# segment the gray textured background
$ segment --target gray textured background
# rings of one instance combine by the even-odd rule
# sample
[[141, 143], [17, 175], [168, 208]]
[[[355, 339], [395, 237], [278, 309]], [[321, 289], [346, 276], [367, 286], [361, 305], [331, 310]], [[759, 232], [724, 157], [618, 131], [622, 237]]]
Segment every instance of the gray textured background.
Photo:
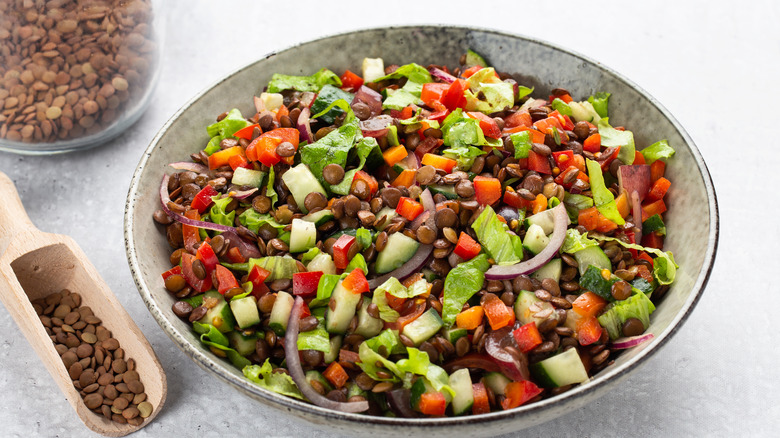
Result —
[[[165, 56], [160, 85], [147, 113], [120, 138], [100, 148], [62, 156], [26, 158], [0, 152], [0, 169], [14, 180], [31, 219], [42, 230], [70, 235], [79, 243], [153, 345], [167, 372], [169, 384], [168, 403], [156, 420], [135, 436], [330, 436], [301, 424], [292, 424], [206, 374], [177, 349], [156, 324], [138, 296], [126, 263], [122, 232], [123, 208], [129, 180], [143, 150], [164, 121], [194, 94], [231, 71], [271, 51], [331, 33], [390, 24], [446, 23], [487, 27], [537, 37], [583, 53], [623, 73], [661, 101], [689, 131], [708, 164], [720, 200], [721, 240], [716, 265], [707, 290], [690, 319], [672, 341], [618, 388], [596, 402], [559, 419], [525, 431], [522, 436], [776, 436], [780, 423], [780, 378], [776, 366], [780, 353], [776, 347], [775, 300], [779, 289], [767, 273], [778, 272], [775, 251], [780, 243], [776, 222], [780, 209], [775, 191], [780, 185], [773, 123], [780, 91], [770, 80], [778, 77], [780, 7], [767, 0], [734, 5], [725, 1], [658, 2], [654, 6], [626, 5], [622, 2], [540, 2], [526, 6], [470, 2], [459, 7], [442, 1], [427, 7], [419, 2], [375, 3], [381, 12], [369, 11], [363, 2], [343, 2], [305, 6], [300, 2], [235, 1], [222, 3], [170, 1]], [[0, 420], [2, 436], [92, 436], [76, 416], [6, 312], [0, 309]]]

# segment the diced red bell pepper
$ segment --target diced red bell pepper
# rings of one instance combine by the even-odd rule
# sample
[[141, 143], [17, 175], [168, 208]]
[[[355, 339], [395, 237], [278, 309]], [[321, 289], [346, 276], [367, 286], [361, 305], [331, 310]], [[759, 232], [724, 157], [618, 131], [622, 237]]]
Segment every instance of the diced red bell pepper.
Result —
[[237, 138], [242, 138], [246, 140], [251, 140], [254, 132], [254, 128], [259, 128], [259, 124], [253, 124], [234, 132], [233, 136]]
[[439, 392], [427, 392], [422, 394], [421, 394], [419, 402], [419, 411], [425, 415], [434, 416], [444, 416], [446, 409], [446, 400], [443, 394]]
[[478, 255], [481, 250], [481, 245], [472, 238], [467, 234], [465, 232], [461, 232], [456, 245], [454, 249], [455, 254], [464, 259], [469, 260]]
[[314, 271], [310, 272], [300, 272], [292, 274], [293, 290], [293, 294], [297, 296], [308, 297], [315, 296], [318, 288], [319, 281], [323, 274], [323, 271]]
[[440, 101], [434, 99], [429, 105], [435, 112], [431, 113], [427, 118], [431, 120], [435, 120], [440, 122], [444, 120], [450, 112]]
[[209, 157], [209, 169], [216, 169], [223, 166], [229, 165], [229, 161], [230, 157], [237, 155], [244, 155], [244, 149], [239, 146], [235, 146], [230, 148], [215, 152]]
[[349, 376], [342, 366], [337, 362], [333, 361], [323, 372], [323, 376], [337, 389], [339, 389], [343, 387], [345, 383], [349, 380]]
[[[182, 224], [182, 234], [184, 246], [189, 249], [194, 247], [195, 244], [201, 241], [200, 233], [198, 228], [194, 226]], [[196, 209], [190, 209], [184, 212], [184, 216], [190, 219], [196, 220], [200, 220], [200, 215]]]
[[415, 154], [421, 158], [426, 154], [435, 150], [443, 143], [443, 139], [437, 139], [433, 137], [426, 137], [417, 147], [415, 150]]
[[653, 263], [653, 258], [643, 251], [643, 252], [638, 253], [637, 257], [636, 258], [637, 260], [641, 259], [645, 260], [650, 263], [651, 268], [652, 267], [654, 262]]
[[642, 205], [642, 221], [644, 222], [648, 218], [656, 214], [660, 215], [665, 212], [667, 208], [663, 200], [660, 199], [653, 202]]
[[215, 269], [215, 275], [218, 285], [218, 292], [223, 295], [229, 290], [240, 286], [234, 274], [227, 268], [221, 265], [217, 265]]
[[340, 78], [342, 83], [341, 88], [345, 90], [352, 91], [356, 90], [362, 86], [364, 82], [363, 78], [347, 69]]
[[468, 83], [462, 79], [457, 79], [451, 83], [441, 100], [442, 104], [450, 110], [453, 111], [457, 108], [461, 108], [465, 107], [467, 101], [464, 92], [468, 87]]
[[231, 263], [244, 263], [247, 261], [245, 257], [241, 253], [238, 247], [231, 247], [227, 252], [224, 257]]
[[526, 209], [531, 208], [533, 201], [530, 201], [523, 198], [513, 189], [511, 187], [507, 187], [504, 193], [503, 202], [510, 206], [520, 209]]
[[542, 393], [542, 389], [541, 389], [531, 381], [523, 380], [525, 381], [513, 381], [506, 385], [505, 392], [506, 398], [501, 402], [502, 408], [506, 410], [518, 407]]
[[490, 412], [489, 398], [487, 394], [487, 391], [483, 383], [480, 382], [472, 384], [472, 389], [474, 400], [472, 407], [472, 414], [476, 415]]
[[[402, 331], [405, 326], [414, 321], [422, 315], [427, 308], [426, 299], [418, 297], [414, 299], [414, 307], [412, 311], [407, 314], [402, 316], [392, 323], [385, 323], [385, 328]], [[394, 297], [389, 294], [385, 294], [388, 299], [388, 305], [393, 301], [389, 300]]]
[[[263, 164], [270, 167], [283, 159], [275, 152], [278, 145], [285, 141], [292, 144], [297, 151], [299, 143], [299, 138], [300, 132], [294, 128], [278, 128], [265, 132], [254, 140], [247, 146], [246, 153], [247, 158], [251, 161], [259, 161]], [[292, 164], [291, 156], [287, 158], [291, 158], [283, 160], [288, 164]]]
[[577, 328], [576, 333], [580, 344], [584, 346], [592, 344], [599, 340], [601, 338], [602, 328], [595, 316], [581, 319], [577, 323]]
[[560, 125], [564, 130], [568, 130], [570, 131], [574, 129], [574, 124], [568, 116], [562, 114], [555, 110], [549, 114], [549, 117], [553, 117], [557, 119]]
[[481, 129], [485, 137], [497, 139], [501, 137], [501, 131], [498, 126], [494, 119], [481, 112], [466, 112], [470, 117], [478, 120]]
[[202, 262], [205, 268], [207, 275], [211, 273], [219, 263], [218, 257], [213, 250], [210, 244], [204, 241], [199, 247], [196, 253], [196, 258]]
[[270, 271], [267, 270], [256, 265], [254, 265], [250, 271], [247, 280], [253, 284], [252, 295], [257, 299], [258, 299], [269, 292], [269, 288], [264, 283], [265, 279], [270, 275]]
[[539, 173], [549, 175], [552, 173], [549, 161], [545, 156], [538, 154], [531, 149], [528, 153], [528, 168]]
[[520, 111], [511, 114], [504, 119], [505, 124], [505, 128], [513, 128], [518, 126], [522, 126], [530, 128], [532, 125], [532, 119], [528, 111]]
[[440, 102], [442, 101], [442, 97], [449, 87], [449, 84], [445, 83], [437, 83], [427, 83], [423, 85], [420, 98], [424, 104], [428, 106], [433, 108], [432, 103], [435, 101]]
[[520, 349], [523, 353], [527, 353], [535, 348], [543, 342], [541, 335], [534, 321], [524, 325], [513, 331], [513, 335]]
[[423, 157], [421, 161], [422, 165], [429, 165], [435, 168], [444, 170], [445, 172], [450, 173], [455, 166], [457, 165], [457, 161], [452, 159], [430, 153], [426, 153]]
[[424, 208], [419, 202], [415, 201], [410, 198], [406, 197], [401, 197], [397, 205], [396, 212], [408, 220], [412, 221], [423, 212]]
[[600, 161], [602, 171], [606, 171], [611, 163], [611, 162], [617, 158], [621, 148], [620, 146], [617, 146], [611, 155]]
[[499, 298], [493, 294], [488, 294], [483, 305], [484, 310], [492, 329], [497, 330], [506, 326], [514, 322], [515, 316], [513, 309], [509, 307]]
[[161, 274], [164, 281], [169, 277], [173, 275], [181, 275], [182, 271], [182, 267], [180, 266], [176, 266]]
[[375, 178], [364, 171], [360, 170], [354, 175], [351, 187], [351, 191], [354, 191], [354, 188], [357, 182], [362, 180], [366, 182], [368, 186], [369, 190], [369, 197], [373, 197], [373, 196], [378, 190], [378, 183]]
[[589, 317], [596, 316], [607, 304], [606, 300], [590, 291], [588, 291], [578, 296], [576, 300], [572, 304], [573, 311], [583, 317]]
[[[624, 230], [626, 237], [631, 244], [636, 244], [636, 237], [635, 232], [631, 229], [628, 229]], [[634, 258], [636, 259], [638, 255], [637, 249], [629, 248], [629, 250]], [[624, 218], [627, 216], [623, 216]]]
[[666, 164], [660, 160], [655, 160], [650, 166], [651, 176], [651, 180], [654, 182], [663, 177], [664, 177]]
[[199, 293], [205, 292], [211, 288], [212, 284], [211, 276], [207, 275], [201, 280], [195, 275], [192, 267], [193, 263], [196, 258], [191, 254], [184, 252], [181, 259], [182, 265], [182, 274], [189, 286], [194, 290]]
[[357, 294], [361, 294], [370, 290], [368, 282], [362, 270], [358, 268], [351, 271], [349, 275], [342, 281], [342, 286], [346, 289], [353, 293]]
[[502, 188], [501, 183], [497, 178], [481, 176], [482, 175], [474, 177], [473, 184], [477, 202], [482, 205], [491, 205], [501, 199], [502, 193]]
[[653, 232], [642, 236], [642, 241], [641, 246], [659, 249], [663, 249], [663, 245], [664, 237], [657, 234], [657, 233]]
[[469, 78], [484, 67], [477, 65], [470, 67], [465, 70], [461, 73], [461, 76], [465, 78]]
[[574, 159], [574, 154], [572, 150], [565, 150], [563, 151], [558, 151], [552, 153], [554, 160], [561, 173], [561, 174], [570, 167], [576, 166]]
[[333, 251], [334, 263], [337, 269], [343, 270], [348, 266], [349, 262], [348, 254], [351, 247], [356, 241], [356, 237], [346, 234], [342, 234], [333, 245]]
[[592, 153], [599, 152], [601, 147], [601, 139], [600, 134], [596, 133], [586, 138], [583, 144], [583, 150], [587, 151]]
[[218, 193], [213, 186], [207, 184], [207, 185], [200, 190], [193, 199], [190, 206], [194, 209], [198, 211], [198, 213], [203, 214], [213, 203], [212, 197], [218, 195]]
[[234, 171], [238, 168], [241, 167], [252, 169], [252, 167], [249, 163], [247, 159], [244, 155], [235, 155], [228, 158], [228, 163]]
[[634, 162], [631, 164], [635, 165], [646, 164], [644, 157], [639, 151], [635, 151], [635, 153]]
[[655, 181], [651, 187], [645, 198], [651, 201], [655, 201], [663, 199], [671, 184], [669, 180], [663, 177], [661, 177]]

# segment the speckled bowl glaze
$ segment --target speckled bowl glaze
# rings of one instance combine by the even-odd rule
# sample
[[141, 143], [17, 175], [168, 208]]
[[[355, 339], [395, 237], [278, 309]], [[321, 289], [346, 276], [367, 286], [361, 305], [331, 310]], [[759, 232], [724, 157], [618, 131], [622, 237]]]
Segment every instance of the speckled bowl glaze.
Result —
[[[584, 405], [610, 390], [620, 391], [622, 377], [635, 370], [671, 338], [692, 311], [706, 284], [714, 261], [718, 239], [718, 218], [716, 196], [706, 165], [694, 143], [677, 121], [651, 96], [623, 76], [586, 57], [535, 39], [483, 29], [436, 26], [412, 26], [357, 31], [324, 38], [274, 53], [231, 74], [192, 99], [163, 126], [142, 157], [132, 180], [126, 205], [125, 234], [128, 261], [139, 292], [155, 319], [176, 344], [199, 365], [262, 404], [331, 431], [353, 435], [377, 434], [398, 436], [424, 434], [431, 436], [489, 436], [515, 431], [550, 420]], [[381, 418], [330, 411], [264, 390], [247, 381], [239, 371], [204, 348], [187, 323], [176, 317], [171, 310], [174, 299], [163, 287], [160, 275], [169, 265], [169, 248], [164, 234], [152, 219], [153, 212], [159, 208], [159, 186], [163, 173], [172, 171], [167, 164], [187, 157], [209, 141], [205, 128], [221, 112], [236, 106], [245, 114], [253, 113], [252, 96], [259, 94], [274, 72], [308, 75], [324, 66], [340, 73], [347, 68], [358, 72], [363, 57], [383, 57], [386, 65], [407, 63], [456, 65], [460, 56], [468, 47], [481, 54], [500, 71], [512, 73], [520, 84], [536, 87], [535, 96], [547, 96], [551, 88], [562, 87], [571, 91], [577, 101], [598, 91], [611, 91], [610, 108], [613, 124], [630, 127], [640, 149], [660, 139], [667, 139], [677, 152], [666, 170], [674, 184], [668, 195], [668, 226], [667, 249], [672, 250], [680, 266], [675, 283], [653, 316], [649, 329], [655, 336], [653, 341], [626, 352], [611, 366], [586, 383], [560, 395], [516, 409], [475, 416], [420, 419]]]

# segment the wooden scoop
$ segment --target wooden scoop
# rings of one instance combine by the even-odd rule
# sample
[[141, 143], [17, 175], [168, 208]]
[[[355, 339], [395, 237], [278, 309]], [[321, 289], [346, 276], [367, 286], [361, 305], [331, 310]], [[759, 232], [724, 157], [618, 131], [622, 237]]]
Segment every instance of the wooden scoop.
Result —
[[[167, 390], [166, 375], [149, 343], [80, 248], [70, 237], [41, 232], [30, 222], [12, 181], [0, 171], [0, 299], [42, 361], [57, 384], [80, 418], [89, 429], [106, 436], [123, 436], [133, 432], [148, 424], [161, 409], [165, 401]], [[125, 358], [133, 358], [149, 401], [153, 407], [152, 414], [139, 426], [115, 423], [89, 410], [73, 383], [61, 359], [30, 302], [66, 288], [82, 297], [82, 306], [89, 306], [125, 351]]]

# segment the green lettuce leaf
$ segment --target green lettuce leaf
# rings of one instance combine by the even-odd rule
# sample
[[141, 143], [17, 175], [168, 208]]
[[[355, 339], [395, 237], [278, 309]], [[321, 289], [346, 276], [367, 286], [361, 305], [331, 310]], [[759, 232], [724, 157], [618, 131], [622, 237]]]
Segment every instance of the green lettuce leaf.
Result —
[[312, 247], [302, 256], [301, 261], [304, 265], [306, 265], [318, 255], [322, 252], [321, 251], [320, 249], [316, 247]]
[[289, 374], [283, 373], [273, 373], [273, 367], [268, 358], [262, 366], [256, 365], [248, 365], [243, 368], [243, 373], [246, 378], [261, 387], [280, 394], [304, 400], [304, 398]]
[[431, 383], [435, 390], [440, 392], [447, 391], [451, 396], [455, 396], [455, 392], [449, 385], [449, 377], [446, 372], [440, 367], [431, 363], [427, 353], [411, 347], [407, 347], [408, 359], [402, 359], [398, 361], [397, 366], [399, 371], [403, 373], [409, 373], [424, 376]]
[[510, 138], [515, 150], [514, 157], [520, 159], [529, 157], [529, 151], [533, 148], [533, 143], [531, 139], [529, 131], [521, 131], [523, 132], [511, 133]]
[[[419, 105], [421, 102], [419, 96], [415, 96], [413, 93], [406, 89], [406, 84], [403, 88], [395, 90], [391, 89], [386, 90], [387, 97], [383, 101], [383, 109], [388, 109], [401, 110], [406, 107], [413, 104]], [[415, 83], [408, 82], [407, 81], [407, 85]]]
[[270, 198], [272, 208], [278, 201], [278, 195], [274, 188], [275, 172], [273, 167], [270, 167], [269, 170], [267, 183], [266, 190], [266, 196]]
[[593, 195], [594, 203], [601, 214], [618, 225], [622, 225], [626, 223], [618, 211], [614, 196], [606, 187], [603, 174], [600, 166], [598, 162], [591, 160], [586, 160], [586, 163], [591, 186], [591, 191]]
[[204, 151], [209, 155], [220, 150], [220, 142], [224, 139], [232, 137], [234, 133], [243, 128], [251, 124], [245, 119], [244, 119], [240, 111], [234, 108], [229, 111], [227, 116], [220, 121], [210, 125], [207, 128], [208, 134], [211, 138]]
[[359, 171], [370, 161], [376, 162], [376, 157], [378, 154], [379, 160], [383, 160], [381, 150], [376, 140], [371, 137], [362, 137], [357, 143], [349, 155], [348, 161], [354, 162], [354, 159], [350, 159], [352, 155], [356, 156], [359, 162], [357, 167], [346, 172], [342, 180], [339, 184], [331, 186], [330, 189], [333, 193], [344, 195], [349, 194], [355, 174]]
[[400, 110], [412, 104], [421, 104], [420, 98], [423, 84], [434, 81], [427, 69], [415, 63], [411, 63], [400, 67], [394, 72], [378, 79], [376, 82], [384, 80], [395, 79], [406, 77], [407, 81], [403, 87], [397, 90], [386, 89], [387, 95], [383, 102], [383, 108]]
[[472, 227], [476, 233], [479, 241], [482, 245], [484, 251], [499, 265], [508, 265], [516, 263], [521, 259], [515, 251], [512, 244], [512, 239], [507, 239], [508, 226], [499, 220], [494, 210], [490, 206], [486, 206], [482, 212], [477, 218]]
[[[335, 163], [345, 169], [350, 151], [358, 139], [362, 138], [357, 120], [350, 109], [344, 122], [341, 126], [316, 142], [300, 147], [301, 161], [309, 167], [313, 174], [326, 189], [330, 189], [331, 186], [324, 180], [323, 174], [323, 170], [326, 165]], [[349, 107], [349, 104], [343, 100], [337, 100], [333, 105], [337, 105]]]
[[649, 146], [641, 151], [641, 152], [644, 157], [647, 164], [651, 164], [655, 161], [661, 159], [667, 160], [673, 157], [675, 153], [674, 149], [668, 144], [667, 140], [661, 140]]
[[300, 332], [297, 342], [297, 346], [298, 350], [313, 350], [320, 351], [327, 354], [331, 351], [329, 333], [326, 331], [323, 318], [318, 317], [318, 325], [315, 329], [305, 332]]
[[458, 147], [443, 150], [442, 154], [446, 157], [457, 160], [457, 168], [461, 170], [468, 170], [473, 166], [474, 160], [478, 156], [486, 154], [483, 150], [473, 146], [462, 146]]
[[315, 298], [309, 303], [309, 308], [328, 305], [332, 293], [341, 278], [341, 275], [331, 274], [325, 274], [320, 277], [318, 285], [317, 294]]
[[623, 131], [619, 131], [610, 126], [608, 118], [604, 116], [597, 124], [598, 130], [601, 137], [601, 145], [605, 147], [620, 147], [617, 158], [629, 165], [633, 163], [635, 156], [635, 145], [632, 131], [627, 130]]
[[267, 224], [278, 230], [284, 229], [285, 225], [276, 222], [272, 215], [268, 214], [261, 214], [251, 208], [249, 208], [239, 215], [239, 223], [251, 230], [252, 232], [257, 233], [262, 225]]
[[405, 76], [410, 81], [422, 84], [433, 82], [433, 80], [430, 74], [426, 68], [416, 63], [411, 63], [399, 67], [391, 74], [378, 78], [373, 82], [379, 82], [384, 80], [399, 79]]
[[249, 360], [242, 356], [235, 350], [229, 347], [229, 341], [217, 328], [210, 324], [204, 324], [194, 321], [193, 324], [193, 328], [195, 332], [200, 334], [200, 340], [203, 344], [223, 351], [232, 364], [239, 369], [242, 369], [246, 366], [252, 364]]
[[572, 110], [570, 106], [560, 98], [555, 98], [551, 104], [552, 109], [557, 111], [563, 115], [572, 116]]
[[332, 106], [332, 103], [340, 99], [351, 102], [354, 96], [353, 94], [329, 84], [322, 87], [311, 106], [311, 114], [318, 114], [318, 119], [329, 125], [333, 124], [338, 116], [344, 114], [345, 110], [337, 106]]
[[372, 235], [371, 231], [362, 227], [357, 229], [355, 234], [356, 240], [362, 249], [366, 249], [371, 246], [372, 242]]
[[602, 92], [598, 92], [594, 95], [589, 97], [587, 101], [590, 103], [598, 115], [602, 118], [608, 117], [608, 101], [611, 93]]
[[465, 303], [475, 294], [481, 289], [484, 283], [484, 273], [490, 266], [486, 254], [480, 254], [468, 262], [459, 264], [448, 273], [445, 282], [443, 292], [443, 300], [442, 319], [449, 327], [453, 324], [458, 313], [460, 313]]
[[390, 354], [401, 354], [406, 353], [406, 347], [402, 344], [398, 330], [386, 329], [374, 337], [366, 340], [365, 343], [374, 351], [378, 352], [382, 349]]
[[[387, 359], [375, 351], [365, 342], [360, 344], [359, 353], [360, 362], [357, 363], [363, 371], [375, 380], [380, 381], [390, 381], [395, 382], [399, 380], [397, 376], [402, 375], [395, 363]], [[377, 375], [377, 373], [381, 368], [385, 368], [391, 372], [391, 376], [388, 378], [382, 378]], [[378, 367], [377, 363], [382, 364], [382, 367]]]
[[514, 98], [515, 100], [513, 85], [507, 82], [500, 80], [495, 74], [495, 69], [488, 67], [479, 70], [467, 79], [469, 88], [464, 92], [467, 101], [466, 105], [466, 109], [470, 111], [480, 111], [487, 114], [503, 110], [505, 108], [514, 106]]
[[216, 195], [211, 198], [214, 202], [214, 204], [210, 210], [210, 218], [211, 222], [227, 226], [234, 226], [235, 212], [234, 210], [227, 214], [225, 210], [227, 206], [232, 200], [232, 198], [228, 196], [220, 199], [220, 195]]
[[534, 87], [529, 88], [529, 87], [524, 86], [520, 85], [518, 87], [517, 99], [521, 99], [529, 95], [534, 91]]
[[581, 234], [576, 228], [567, 229], [565, 240], [559, 252], [572, 254], [589, 247], [598, 246], [598, 242], [587, 237], [588, 233]]
[[364, 257], [360, 252], [352, 258], [347, 266], [344, 271], [345, 273], [349, 273], [356, 269], [361, 269], [365, 275], [368, 271], [367, 264]]
[[643, 251], [657, 256], [653, 261], [653, 274], [659, 284], [664, 285], [670, 284], [674, 281], [676, 274], [676, 269], [679, 267], [674, 260], [673, 254], [670, 250], [665, 252], [658, 249], [641, 246], [642, 245], [628, 243], [616, 238], [604, 236], [594, 236], [593, 238], [597, 240], [610, 241], [615, 241], [624, 247], [630, 249], [634, 249], [638, 251]]
[[384, 290], [376, 289], [373, 293], [372, 303], [376, 305], [378, 309], [380, 315], [380, 319], [387, 322], [393, 322], [397, 321], [400, 316], [399, 312], [391, 308], [388, 303], [386, 293]]
[[285, 90], [292, 89], [303, 92], [318, 92], [324, 85], [329, 84], [337, 86], [342, 86], [340, 78], [333, 72], [324, 68], [310, 76], [295, 76], [279, 74], [274, 74], [268, 85], [268, 93], [276, 93]]

